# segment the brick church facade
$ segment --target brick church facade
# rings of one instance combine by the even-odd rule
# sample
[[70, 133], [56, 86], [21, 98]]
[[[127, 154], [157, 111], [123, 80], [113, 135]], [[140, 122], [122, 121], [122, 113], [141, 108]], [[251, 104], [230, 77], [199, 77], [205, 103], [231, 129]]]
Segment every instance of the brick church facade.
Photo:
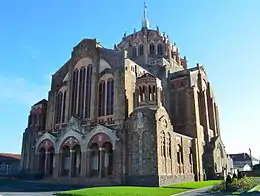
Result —
[[211, 85], [203, 67], [199, 65], [188, 69], [186, 57], [181, 57], [176, 44], [172, 44], [168, 37], [157, 28], [156, 30], [150, 29], [145, 10], [141, 30], [129, 35], [124, 35], [121, 42], [112, 49], [105, 48], [95, 39], [84, 39], [74, 47], [70, 58], [52, 77], [51, 88], [48, 95], [48, 101], [44, 99], [33, 105], [29, 115], [28, 126], [23, 134], [22, 155], [22, 170], [25, 175], [40, 175], [45, 179], [53, 179], [62, 182], [78, 183], [91, 185], [104, 184], [149, 185], [159, 186], [186, 181], [203, 180], [205, 176], [209, 178], [215, 178], [219, 173], [223, 173], [227, 167], [227, 157], [220, 133], [218, 108]]

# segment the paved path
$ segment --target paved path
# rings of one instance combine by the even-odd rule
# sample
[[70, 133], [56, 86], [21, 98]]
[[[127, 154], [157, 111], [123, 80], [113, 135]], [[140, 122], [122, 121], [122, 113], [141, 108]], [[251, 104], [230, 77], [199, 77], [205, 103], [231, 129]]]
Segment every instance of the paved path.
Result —
[[37, 182], [30, 182], [20, 181], [18, 182], [6, 182], [0, 183], [0, 196], [12, 196], [16, 195], [31, 196], [49, 196], [53, 195], [53, 193], [60, 191], [72, 190], [76, 189], [85, 188], [84, 186], [63, 185], [49, 184]]
[[[181, 196], [210, 196], [208, 195], [213, 196], [225, 196], [223, 195], [225, 194], [214, 194], [206, 192], [212, 187], [205, 187], [207, 188], [197, 189], [199, 190], [194, 190], [178, 194], [176, 195]], [[230, 195], [225, 195], [226, 196], [232, 196]]]

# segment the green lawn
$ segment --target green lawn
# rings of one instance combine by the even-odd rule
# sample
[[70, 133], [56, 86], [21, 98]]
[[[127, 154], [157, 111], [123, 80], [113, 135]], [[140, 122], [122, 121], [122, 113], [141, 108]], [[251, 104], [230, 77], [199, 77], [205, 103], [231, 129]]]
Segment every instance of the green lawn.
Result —
[[[170, 196], [170, 195], [179, 193], [191, 190], [205, 187], [213, 185], [222, 182], [220, 181], [204, 181], [202, 182], [190, 182], [178, 184], [176, 184], [164, 187], [142, 187], [128, 186], [106, 187], [90, 188], [75, 190], [63, 192], [63, 193], [68, 194], [70, 194], [76, 196]], [[58, 193], [56, 194], [60, 194], [62, 193]]]

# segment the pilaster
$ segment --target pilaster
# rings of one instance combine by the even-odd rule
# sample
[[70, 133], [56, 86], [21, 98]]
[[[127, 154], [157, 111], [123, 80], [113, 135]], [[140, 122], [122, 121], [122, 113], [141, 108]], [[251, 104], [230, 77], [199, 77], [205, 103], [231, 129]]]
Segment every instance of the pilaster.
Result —
[[86, 170], [87, 172], [87, 165], [89, 160], [87, 158], [87, 153], [89, 152], [82, 152], [81, 157], [81, 164], [80, 177], [85, 178], [87, 175]]
[[70, 178], [73, 177], [75, 170], [74, 172], [75, 167], [74, 163], [75, 155], [75, 150], [70, 150], [70, 167], [69, 176]]

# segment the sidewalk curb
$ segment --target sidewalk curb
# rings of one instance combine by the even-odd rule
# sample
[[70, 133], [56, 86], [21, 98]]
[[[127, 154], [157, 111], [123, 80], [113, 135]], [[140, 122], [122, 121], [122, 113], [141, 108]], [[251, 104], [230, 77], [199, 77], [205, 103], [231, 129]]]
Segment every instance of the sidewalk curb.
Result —
[[172, 196], [177, 196], [192, 192], [193, 192], [205, 189], [205, 190], [208, 189], [212, 188], [214, 186], [207, 186], [209, 187], [197, 188], [199, 189], [194, 189], [187, 191], [175, 194], [171, 195]]

